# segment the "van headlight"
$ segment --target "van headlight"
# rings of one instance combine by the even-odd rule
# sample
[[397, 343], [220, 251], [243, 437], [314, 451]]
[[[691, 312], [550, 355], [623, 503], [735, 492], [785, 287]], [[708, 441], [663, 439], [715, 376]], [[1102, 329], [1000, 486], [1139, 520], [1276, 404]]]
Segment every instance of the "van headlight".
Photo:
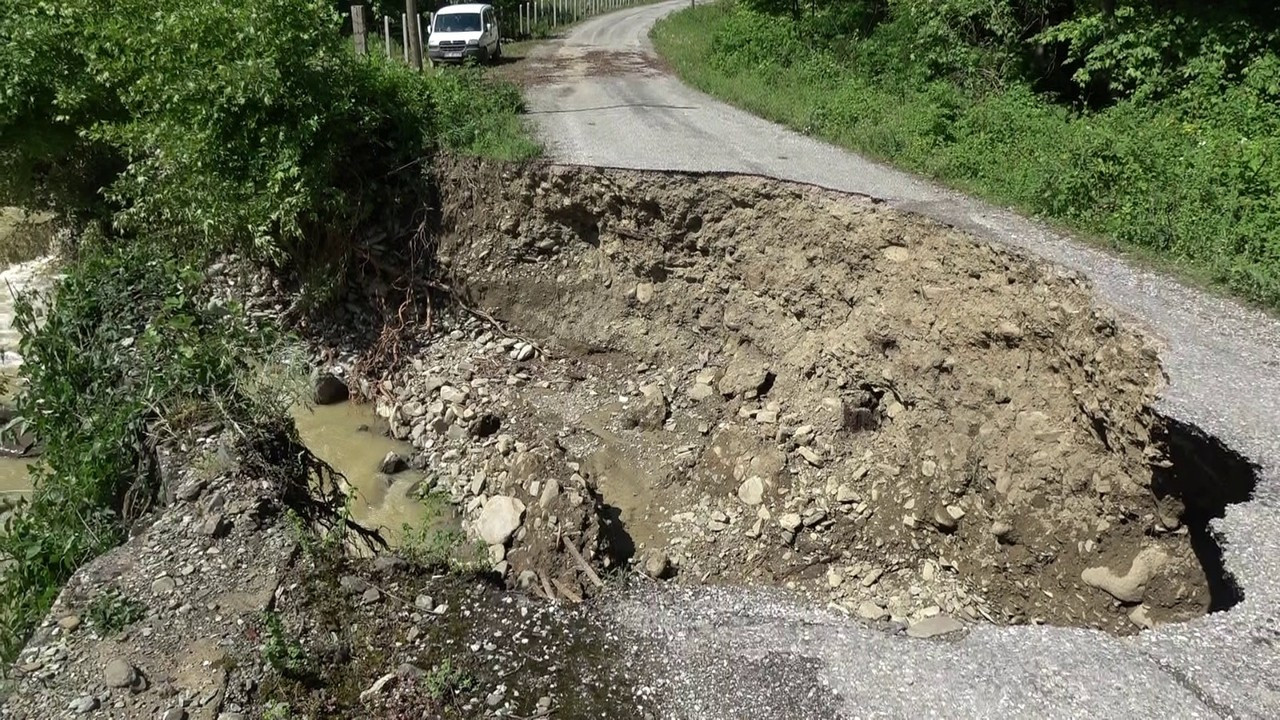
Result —
[[465, 43], [469, 46], [478, 46], [480, 41], [478, 37], [473, 39], [468, 39]]

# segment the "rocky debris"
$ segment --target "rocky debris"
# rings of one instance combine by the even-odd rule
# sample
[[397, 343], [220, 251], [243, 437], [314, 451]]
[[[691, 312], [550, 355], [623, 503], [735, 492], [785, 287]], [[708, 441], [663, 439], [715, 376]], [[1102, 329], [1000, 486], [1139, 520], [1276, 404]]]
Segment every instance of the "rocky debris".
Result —
[[1142, 550], [1131, 562], [1128, 571], [1121, 576], [1104, 565], [1088, 568], [1081, 572], [1081, 579], [1085, 584], [1104, 591], [1122, 603], [1141, 603], [1145, 596], [1148, 583], [1168, 560], [1166, 556], [1159, 548], [1149, 547]]
[[875, 602], [870, 600], [865, 600], [858, 605], [856, 612], [857, 616], [867, 621], [876, 622], [888, 619], [891, 616], [887, 610]]
[[68, 709], [77, 714], [87, 714], [92, 712], [99, 707], [99, 702], [97, 698], [91, 695], [87, 695], [78, 698], [70, 703]]
[[525, 504], [514, 497], [498, 496], [489, 499], [485, 504], [476, 524], [478, 536], [489, 545], [504, 545], [520, 526], [525, 510]]
[[752, 476], [743, 481], [738, 490], [738, 498], [747, 505], [752, 506], [757, 506], [762, 504], [764, 498], [765, 486], [763, 479], [756, 476]]
[[667, 577], [671, 574], [671, 566], [669, 558], [665, 552], [658, 550], [652, 550], [647, 552], [644, 558], [643, 567], [645, 574], [654, 579], [663, 579]]
[[730, 361], [716, 387], [722, 395], [731, 397], [738, 396], [749, 398], [756, 397], [769, 380], [770, 370], [766, 359], [756, 351], [745, 347], [739, 349]]
[[330, 405], [340, 403], [348, 400], [350, 393], [348, 386], [342, 379], [331, 373], [321, 373], [315, 379], [313, 393], [313, 402], [318, 405]]
[[407, 470], [409, 466], [405, 458], [395, 451], [390, 451], [386, 455], [379, 463], [378, 472], [387, 475], [393, 475]]
[[138, 674], [135, 668], [126, 660], [119, 658], [115, 658], [107, 663], [103, 671], [103, 680], [107, 686], [115, 688], [126, 688], [135, 684], [138, 679]]
[[668, 415], [668, 403], [662, 388], [656, 384], [641, 386], [642, 399], [627, 413], [625, 424], [631, 427], [652, 431], [661, 430]]
[[370, 699], [382, 694], [390, 689], [398, 681], [400, 676], [395, 672], [390, 672], [380, 677], [367, 689], [361, 692], [359, 698], [361, 702], [368, 702]]
[[965, 630], [964, 624], [946, 615], [936, 615], [911, 624], [907, 628], [906, 632], [909, 637], [921, 639], [925, 639], [947, 635]]

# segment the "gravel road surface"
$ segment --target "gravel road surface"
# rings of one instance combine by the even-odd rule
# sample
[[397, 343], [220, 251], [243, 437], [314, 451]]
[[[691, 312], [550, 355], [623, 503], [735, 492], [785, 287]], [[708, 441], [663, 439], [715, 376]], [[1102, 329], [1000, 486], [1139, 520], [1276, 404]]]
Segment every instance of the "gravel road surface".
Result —
[[682, 0], [615, 12], [584, 23], [525, 59], [530, 112], [554, 159], [565, 162], [642, 169], [753, 173], [871, 196], [1074, 268], [1091, 279], [1101, 299], [1161, 340], [1169, 383], [1160, 411], [1220, 438], [1260, 467], [1253, 501], [1233, 506], [1214, 526], [1223, 538], [1226, 564], [1246, 596], [1233, 610], [1126, 639], [1081, 630], [1029, 627], [976, 629], [958, 643], [890, 637], [838, 616], [793, 606], [769, 593], [676, 589], [616, 611], [622, 625], [649, 640], [656, 688], [665, 688], [678, 705], [671, 713], [680, 717], [1163, 717], [1280, 717], [1280, 376], [1280, 320], [1188, 287], [1158, 272], [1142, 269], [1017, 215], [767, 122], [684, 86], [655, 58], [647, 33], [656, 19], [688, 5]]

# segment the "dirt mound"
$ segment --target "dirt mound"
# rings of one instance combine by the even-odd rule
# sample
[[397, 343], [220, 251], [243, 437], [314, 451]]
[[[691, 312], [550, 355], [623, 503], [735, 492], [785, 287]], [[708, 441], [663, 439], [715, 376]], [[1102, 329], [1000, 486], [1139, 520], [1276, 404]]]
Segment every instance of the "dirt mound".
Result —
[[[537, 422], [507, 424], [550, 437], [578, 467], [571, 474], [601, 491], [606, 513], [620, 519], [628, 537], [614, 547], [667, 555], [682, 581], [774, 584], [813, 594], [870, 619], [914, 620], [940, 613], [999, 622], [1048, 622], [1121, 630], [1203, 614], [1210, 605], [1209, 586], [1184, 524], [1184, 499], [1157, 491], [1169, 464], [1159, 419], [1148, 409], [1163, 381], [1154, 347], [1095, 305], [1081, 280], [935, 223], [841, 194], [751, 177], [703, 177], [548, 166], [517, 168], [462, 162], [439, 171], [443, 192], [441, 261], [471, 302], [539, 339], [556, 361], [533, 361], [544, 381], [507, 395], [508, 413]], [[511, 354], [489, 334], [474, 350]]]

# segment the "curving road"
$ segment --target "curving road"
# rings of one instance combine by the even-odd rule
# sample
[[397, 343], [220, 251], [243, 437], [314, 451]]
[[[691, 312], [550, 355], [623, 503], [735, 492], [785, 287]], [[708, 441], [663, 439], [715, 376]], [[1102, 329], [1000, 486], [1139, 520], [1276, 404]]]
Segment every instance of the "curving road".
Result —
[[[688, 4], [683, 0], [619, 11], [588, 21], [529, 57], [528, 105], [552, 158], [563, 162], [644, 169], [754, 173], [868, 195], [1060, 263], [1090, 277], [1102, 301], [1127, 315], [1165, 343], [1162, 358], [1171, 383], [1161, 401], [1163, 413], [1215, 435], [1261, 467], [1253, 501], [1231, 507], [1215, 527], [1225, 539], [1227, 566], [1244, 590], [1246, 599], [1229, 612], [1124, 640], [1085, 631], [1031, 628], [979, 628], [960, 644], [928, 647], [891, 642], [859, 627], [742, 597], [720, 594], [651, 603], [644, 612], [618, 611], [621, 622], [654, 638], [654, 660], [669, 671], [655, 682], [682, 700], [687, 717], [803, 717], [804, 701], [778, 689], [773, 678], [794, 675], [835, 693], [845, 716], [1226, 717], [1280, 717], [1280, 321], [1125, 262], [1008, 211], [970, 198], [747, 114], [681, 84], [655, 59], [647, 34], [655, 20]], [[719, 622], [748, 623], [750, 631], [706, 632]], [[808, 715], [830, 715], [833, 708], [813, 706]]]

